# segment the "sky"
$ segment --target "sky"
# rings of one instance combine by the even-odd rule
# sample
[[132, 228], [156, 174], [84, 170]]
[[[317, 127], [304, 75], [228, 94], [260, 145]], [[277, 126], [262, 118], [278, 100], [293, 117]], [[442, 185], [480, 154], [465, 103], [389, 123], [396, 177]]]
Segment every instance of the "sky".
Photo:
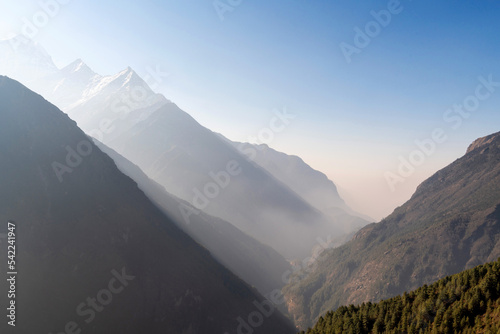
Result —
[[[500, 80], [500, 3], [494, 0], [472, 1], [393, 0], [389, 1], [309, 0], [157, 0], [111, 2], [90, 0], [19, 0], [15, 2], [0, 0], [0, 39], [28, 31], [50, 54], [57, 66], [62, 67], [80, 58], [99, 74], [113, 74], [130, 66], [144, 77], [149, 77], [155, 89], [177, 104], [205, 126], [233, 140], [266, 143], [278, 150], [301, 157], [314, 168], [323, 172], [336, 183], [342, 195], [353, 208], [378, 220], [386, 216], [409, 198], [422, 181], [464, 154], [468, 145], [475, 139], [500, 130], [500, 86], [494, 83]], [[268, 131], [276, 114], [285, 112], [294, 116], [284, 129]], [[169, 74], [158, 80], [148, 74], [155, 70]], [[468, 109], [457, 112], [464, 103]]]

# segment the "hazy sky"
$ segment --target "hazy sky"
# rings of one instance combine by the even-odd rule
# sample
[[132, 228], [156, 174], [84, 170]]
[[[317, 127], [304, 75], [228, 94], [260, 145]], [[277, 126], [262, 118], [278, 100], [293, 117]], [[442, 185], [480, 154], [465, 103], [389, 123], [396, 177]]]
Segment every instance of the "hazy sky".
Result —
[[[242, 0], [201, 0], [123, 1], [117, 2], [86, 0], [0, 1], [0, 39], [22, 31], [28, 21], [40, 25], [32, 37], [43, 45], [60, 68], [79, 57], [100, 74], [112, 74], [130, 66], [145, 77], [152, 68], [171, 73], [156, 88], [207, 127], [234, 140], [247, 141], [269, 127], [275, 111], [285, 109], [296, 116], [287, 128], [274, 134], [273, 140], [262, 139], [276, 149], [300, 156], [309, 164], [327, 174], [341, 189], [342, 194], [355, 209], [379, 219], [407, 200], [421, 181], [464, 154], [467, 145], [474, 139], [500, 130], [500, 85], [491, 84], [476, 91], [481, 77], [500, 82], [500, 3], [494, 0], [472, 1], [422, 1]], [[436, 148], [391, 188], [386, 180], [387, 172], [397, 174], [401, 157], [418, 159], [416, 140], [429, 139], [436, 128], [442, 129], [446, 142], [435, 144]], [[454, 104], [468, 104], [469, 113], [447, 112]], [[43, 7], [54, 16], [44, 21]], [[478, 93], [481, 99], [471, 97]]]

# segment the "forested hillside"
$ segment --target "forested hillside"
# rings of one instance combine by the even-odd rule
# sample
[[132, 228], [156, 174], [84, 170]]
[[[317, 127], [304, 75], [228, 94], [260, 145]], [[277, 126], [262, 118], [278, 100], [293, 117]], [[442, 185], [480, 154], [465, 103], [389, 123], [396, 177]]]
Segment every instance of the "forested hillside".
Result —
[[364, 303], [358, 306], [344, 306], [321, 317], [315, 327], [301, 334], [353, 333], [500, 333], [500, 259], [495, 262], [478, 266], [455, 275], [446, 277], [431, 285], [426, 285], [414, 291], [377, 303]]

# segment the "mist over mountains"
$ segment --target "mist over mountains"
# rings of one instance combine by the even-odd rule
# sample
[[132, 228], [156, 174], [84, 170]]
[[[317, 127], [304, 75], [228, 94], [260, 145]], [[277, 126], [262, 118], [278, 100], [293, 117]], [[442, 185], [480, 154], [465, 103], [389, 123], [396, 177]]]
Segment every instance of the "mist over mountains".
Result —
[[[257, 155], [257, 162], [248, 151], [238, 149], [231, 143], [201, 125], [189, 115], [161, 95], [153, 92], [146, 83], [130, 67], [113, 76], [99, 76], [79, 59], [59, 71], [53, 64], [49, 56], [36, 44], [27, 41], [27, 47], [17, 50], [24, 56], [13, 58], [22, 63], [17, 66], [29, 68], [33, 62], [24, 62], [31, 56], [41, 58], [36, 64], [49, 64], [44, 71], [32, 71], [38, 75], [21, 77], [29, 86], [66, 112], [85, 132], [99, 140], [138, 166], [153, 180], [160, 184], [170, 193], [188, 202], [197, 209], [227, 221], [245, 233], [272, 247], [287, 259], [306, 258], [318, 242], [318, 238], [327, 236], [339, 242], [348, 238], [350, 234], [368, 223], [344, 204], [332, 182], [302, 162], [300, 170], [292, 171], [293, 175], [278, 177], [279, 171], [270, 163], [264, 163], [265, 156]], [[293, 168], [293, 159], [280, 164], [280, 168]], [[309, 184], [306, 189], [296, 182], [299, 177]], [[308, 175], [312, 176], [313, 182], [306, 181]], [[281, 116], [285, 122], [287, 114]], [[5, 49], [8, 42], [3, 42]], [[322, 198], [323, 192], [328, 197]]]
[[308, 165], [298, 156], [291, 156], [275, 150], [264, 144], [259, 145], [239, 142], [231, 142], [233, 146], [247, 153], [255, 163], [267, 171], [275, 178], [292, 189], [296, 193], [301, 195], [309, 204], [332, 218], [338, 218], [343, 215], [344, 217], [339, 219], [344, 223], [345, 231], [356, 231], [361, 227], [374, 220], [367, 216], [358, 213], [352, 210], [339, 195], [336, 185], [321, 172], [314, 169]]
[[140, 168], [100, 142], [96, 142], [97, 146], [114, 160], [118, 167], [122, 172], [136, 181], [140, 189], [171, 218], [177, 225], [194, 239], [209, 250], [213, 256], [229, 269], [250, 284], [256, 287], [262, 294], [267, 295], [276, 289], [280, 290], [285, 284], [282, 277], [284, 273], [292, 270], [290, 264], [278, 253], [270, 247], [259, 242], [241, 231], [231, 224], [219, 218], [210, 216], [192, 206], [188, 203], [170, 194], [161, 186], [145, 175]]

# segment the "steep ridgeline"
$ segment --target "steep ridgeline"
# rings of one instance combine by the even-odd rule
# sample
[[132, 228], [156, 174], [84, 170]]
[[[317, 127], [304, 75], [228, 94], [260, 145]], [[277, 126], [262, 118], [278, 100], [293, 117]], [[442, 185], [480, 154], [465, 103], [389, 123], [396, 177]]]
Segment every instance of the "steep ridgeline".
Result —
[[280, 290], [284, 286], [283, 275], [291, 269], [290, 264], [278, 253], [270, 247], [259, 242], [241, 231], [231, 224], [219, 218], [210, 216], [198, 210], [188, 203], [170, 194], [160, 185], [146, 176], [140, 168], [105, 145], [96, 141], [96, 145], [105, 153], [112, 158], [123, 173], [136, 181], [140, 189], [171, 218], [183, 230], [212, 253], [214, 257], [234, 273], [250, 284], [256, 287], [262, 294], [266, 295], [276, 289]]
[[408, 291], [446, 276], [495, 259], [500, 255], [500, 132], [481, 139], [472, 144], [466, 155], [435, 174], [420, 185], [411, 199], [378, 224], [372, 224], [359, 231], [350, 242], [334, 250], [324, 253], [314, 272], [305, 279], [286, 286], [285, 291], [290, 313], [304, 329], [325, 312], [346, 304], [380, 300]]
[[500, 326], [500, 259], [495, 262], [481, 265], [455, 275], [444, 278], [429, 286], [424, 286], [412, 292], [373, 304], [369, 302], [358, 306], [351, 305], [342, 307], [321, 317], [315, 326], [302, 334], [327, 334], [358, 333], [362, 334], [377, 333], [499, 333]]
[[[148, 117], [152, 112], [168, 102], [164, 95], [154, 93], [145, 81], [130, 67], [112, 76], [95, 76], [87, 80], [79, 80], [83, 72], [92, 71], [82, 61], [78, 60], [60, 71], [58, 76], [63, 77], [64, 82], [60, 83], [49, 95], [58, 105], [64, 105], [61, 109], [67, 113], [85, 132], [102, 140], [108, 140], [117, 136], [122, 132], [127, 131], [136, 123]], [[68, 91], [78, 95], [78, 99], [68, 97]]]
[[275, 150], [264, 144], [259, 145], [247, 143], [231, 142], [238, 149], [251, 152], [251, 159], [258, 165], [267, 171], [275, 178], [289, 187], [314, 207], [329, 216], [335, 219], [343, 226], [345, 231], [357, 231], [362, 227], [373, 221], [372, 219], [356, 212], [349, 208], [339, 194], [336, 185], [323, 173], [314, 169], [303, 161], [300, 157], [289, 155]]
[[189, 202], [198, 209], [232, 223], [241, 230], [262, 242], [272, 247], [288, 259], [308, 257], [319, 237], [329, 236], [333, 239], [346, 235], [341, 225], [312, 206], [293, 191], [216, 134], [202, 126], [173, 103], [167, 103], [146, 119], [120, 135], [117, 139], [105, 143], [141, 168], [147, 175], [160, 184], [170, 193]]
[[[220, 264], [203, 248], [182, 231], [150, 201], [131, 179], [120, 172], [111, 158], [101, 152], [75, 124], [58, 109], [17, 82], [5, 77], [0, 78], [0, 234], [7, 234], [7, 221], [15, 222], [17, 279], [15, 283], [15, 327], [8, 326], [4, 320], [0, 326], [0, 333], [67, 333], [71, 332], [100, 333], [238, 333], [238, 327], [251, 329], [259, 333], [291, 333], [294, 329], [278, 311], [270, 312], [270, 305], [255, 291]], [[1, 239], [0, 258], [7, 259], [6, 239]], [[1, 279], [0, 292], [12, 289], [12, 282]], [[0, 308], [6, 311], [9, 300], [0, 298]], [[0, 261], [0, 271], [7, 273], [6, 261]]]

